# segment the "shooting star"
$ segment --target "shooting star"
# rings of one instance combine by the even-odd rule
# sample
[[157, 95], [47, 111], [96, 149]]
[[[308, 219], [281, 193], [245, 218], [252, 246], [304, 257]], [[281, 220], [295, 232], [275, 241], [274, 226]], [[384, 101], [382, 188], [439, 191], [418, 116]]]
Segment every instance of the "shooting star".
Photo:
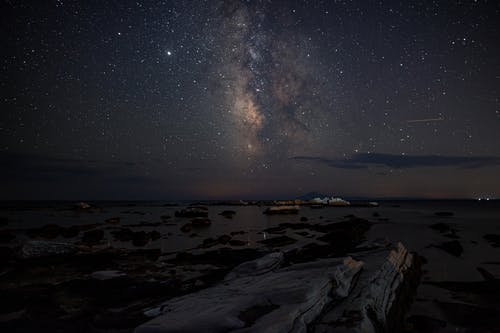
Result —
[[419, 123], [436, 122], [446, 120], [442, 117], [438, 117], [440, 118], [431, 118], [421, 119], [407, 120], [406, 123]]

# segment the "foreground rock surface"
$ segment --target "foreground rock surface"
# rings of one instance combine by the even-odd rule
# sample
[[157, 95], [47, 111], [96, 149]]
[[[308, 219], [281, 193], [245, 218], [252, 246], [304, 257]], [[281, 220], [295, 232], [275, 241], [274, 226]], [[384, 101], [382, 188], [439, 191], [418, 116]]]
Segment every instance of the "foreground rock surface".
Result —
[[145, 314], [155, 318], [137, 328], [136, 333], [161, 332], [327, 332], [378, 332], [380, 327], [394, 329], [402, 317], [398, 313], [409, 298], [407, 293], [402, 292], [416, 268], [414, 257], [400, 243], [394, 251], [384, 248], [360, 254], [357, 260], [350, 257], [325, 259], [283, 267], [284, 255], [279, 252], [272, 253], [259, 259], [241, 264], [228, 274], [223, 283], [196, 293], [172, 299], [155, 308], [147, 310]]

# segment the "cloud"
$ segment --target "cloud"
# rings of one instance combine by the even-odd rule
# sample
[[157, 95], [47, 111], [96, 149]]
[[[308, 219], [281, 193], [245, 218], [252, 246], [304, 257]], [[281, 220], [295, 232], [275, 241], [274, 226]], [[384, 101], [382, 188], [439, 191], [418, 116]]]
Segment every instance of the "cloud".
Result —
[[107, 178], [120, 177], [125, 175], [128, 179], [128, 173], [136, 164], [131, 162], [121, 161], [98, 162], [93, 160], [53, 157], [34, 154], [29, 154], [5, 152], [0, 152], [0, 180], [9, 182], [30, 181], [44, 182], [63, 181], [71, 179], [84, 179]]
[[478, 168], [500, 165], [500, 157], [490, 156], [449, 156], [427, 155], [400, 155], [377, 153], [368, 154], [368, 153], [353, 154], [349, 159], [331, 159], [319, 156], [297, 156], [291, 157], [292, 160], [301, 161], [310, 161], [320, 163], [334, 168], [349, 169], [363, 169], [372, 166], [388, 167], [395, 169], [405, 169], [423, 167], [454, 167], [467, 169]]

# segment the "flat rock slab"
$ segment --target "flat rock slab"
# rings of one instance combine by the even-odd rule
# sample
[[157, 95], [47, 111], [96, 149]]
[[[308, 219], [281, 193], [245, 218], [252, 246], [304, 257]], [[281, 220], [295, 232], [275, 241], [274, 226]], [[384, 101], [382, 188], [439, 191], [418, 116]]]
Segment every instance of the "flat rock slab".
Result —
[[413, 267], [413, 257], [400, 243], [395, 250], [383, 248], [360, 255], [360, 260], [355, 260], [350, 257], [325, 259], [283, 267], [283, 255], [277, 251], [259, 259], [241, 264], [232, 270], [221, 284], [192, 294], [172, 299], [155, 308], [147, 310], [145, 314], [155, 318], [136, 328], [135, 333], [166, 332], [282, 332], [330, 331], [332, 321], [339, 329], [349, 321], [349, 327], [344, 331], [375, 332], [375, 327], [389, 327], [386, 322], [400, 303], [401, 287], [405, 281], [407, 271]]

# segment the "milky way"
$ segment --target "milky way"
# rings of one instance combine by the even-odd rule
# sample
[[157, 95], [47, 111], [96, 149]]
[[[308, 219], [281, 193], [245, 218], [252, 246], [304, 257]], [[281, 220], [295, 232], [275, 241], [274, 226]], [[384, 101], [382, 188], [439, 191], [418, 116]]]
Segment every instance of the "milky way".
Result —
[[293, 197], [311, 191], [348, 196], [371, 196], [474, 197], [499, 195], [500, 85], [499, 2], [489, 1], [453, 2], [349, 1], [213, 1], [121, 1], [117, 3], [66, 2], [4, 2], [2, 13], [4, 50], [1, 68], [0, 160], [4, 198], [204, 198]]

